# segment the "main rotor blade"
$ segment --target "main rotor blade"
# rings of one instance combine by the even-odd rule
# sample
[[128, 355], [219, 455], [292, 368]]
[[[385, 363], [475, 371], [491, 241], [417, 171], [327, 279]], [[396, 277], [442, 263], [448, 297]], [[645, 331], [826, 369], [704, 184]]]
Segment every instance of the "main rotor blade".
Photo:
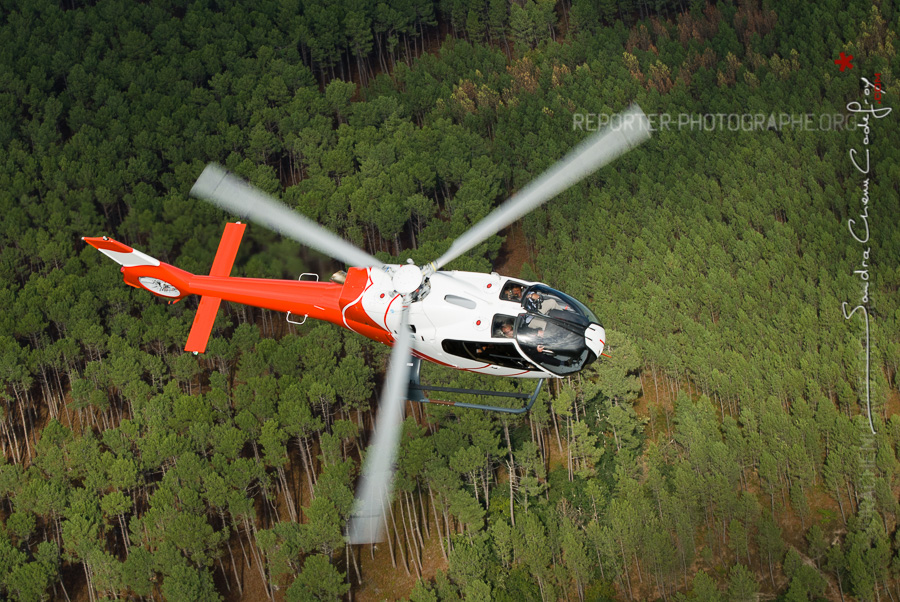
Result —
[[367, 452], [360, 486], [358, 490], [354, 512], [349, 521], [347, 535], [350, 544], [374, 543], [383, 540], [383, 530], [392, 492], [394, 469], [402, 432], [403, 412], [408, 389], [411, 342], [408, 325], [408, 307], [404, 306], [401, 316], [401, 323], [392, 351], [376, 424], [373, 442]]
[[245, 217], [287, 237], [345, 263], [350, 266], [366, 267], [383, 265], [379, 260], [291, 209], [279, 201], [227, 172], [218, 165], [209, 163], [191, 189], [191, 194], [233, 214]]
[[498, 232], [616, 158], [650, 138], [650, 122], [639, 106], [635, 104], [612, 120], [611, 124], [590, 137], [573, 150], [554, 166], [536, 179], [455, 240], [447, 252], [433, 263], [433, 269], [437, 270]]

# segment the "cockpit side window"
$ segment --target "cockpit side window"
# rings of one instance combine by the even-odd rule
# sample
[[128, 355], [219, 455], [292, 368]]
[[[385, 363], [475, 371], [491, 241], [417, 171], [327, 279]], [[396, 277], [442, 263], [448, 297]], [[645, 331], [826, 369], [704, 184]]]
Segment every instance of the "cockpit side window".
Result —
[[515, 316], [499, 314], [496, 314], [493, 319], [492, 324], [492, 338], [514, 338], [515, 335], [514, 330]]
[[504, 301], [509, 301], [517, 303], [521, 303], [523, 292], [527, 286], [522, 283], [514, 280], [508, 280], [502, 289], [500, 295], [500, 299]]

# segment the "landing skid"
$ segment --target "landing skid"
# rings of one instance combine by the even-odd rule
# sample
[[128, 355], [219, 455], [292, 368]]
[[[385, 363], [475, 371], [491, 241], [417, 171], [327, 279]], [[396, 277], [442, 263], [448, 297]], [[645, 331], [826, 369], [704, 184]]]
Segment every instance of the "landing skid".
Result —
[[[474, 409], [512, 414], [522, 414], [530, 410], [537, 399], [545, 379], [539, 379], [534, 392], [530, 394], [522, 393], [497, 392], [493, 391], [421, 385], [420, 378], [421, 359], [413, 357], [410, 361], [410, 379], [407, 394], [407, 398], [411, 401], [419, 403], [430, 403], [440, 405]], [[527, 405], [522, 408], [510, 408], [498, 406], [445, 401], [428, 399], [424, 393], [426, 391], [448, 392], [506, 398], [528, 399]]]

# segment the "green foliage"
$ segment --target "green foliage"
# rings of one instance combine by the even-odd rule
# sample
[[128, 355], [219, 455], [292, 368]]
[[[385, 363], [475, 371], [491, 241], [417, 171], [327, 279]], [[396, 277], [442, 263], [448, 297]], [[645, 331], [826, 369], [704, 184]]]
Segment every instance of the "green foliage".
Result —
[[161, 590], [166, 599], [191, 600], [210, 602], [222, 600], [222, 596], [216, 592], [211, 574], [206, 569], [197, 569], [181, 563], [177, 563], [170, 567], [163, 567], [166, 576], [162, 583]]
[[409, 602], [438, 602], [437, 594], [422, 580], [420, 578], [416, 583], [409, 597]]
[[[694, 577], [691, 589], [686, 599], [707, 602], [720, 602], [724, 600], [724, 597], [720, 591], [715, 581], [709, 574], [703, 571], [698, 571]], [[729, 588], [728, 594], [731, 595], [738, 592]]]
[[[118, 282], [116, 267], [78, 241], [79, 236], [107, 234], [195, 273], [208, 272], [224, 215], [186, 195], [203, 163], [217, 161], [370, 252], [424, 262], [585, 137], [572, 116], [613, 112], [636, 99], [648, 113], [840, 113], [861, 95], [856, 71], [841, 75], [825, 57], [839, 49], [854, 54], [861, 74], [882, 73], [885, 107], [897, 99], [896, 10], [867, 3], [710, 4], [527, 0], [237, 4], [228, 9], [108, 0], [97, 3], [10, 2], [0, 19], [0, 401], [4, 527], [0, 533], [0, 596], [41, 601], [80, 564], [97, 597], [163, 597], [174, 600], [219, 599], [211, 572], [241, 548], [290, 599], [335, 599], [349, 590], [340, 553], [384, 351], [327, 324], [285, 333], [267, 310], [223, 306], [205, 357], [181, 352], [196, 306], [193, 299], [169, 307]], [[861, 325], [838, 317], [841, 301], [857, 299], [859, 253], [844, 224], [858, 213], [861, 178], [845, 157], [861, 131], [658, 129], [652, 141], [522, 220], [512, 231], [490, 239], [450, 267], [488, 271], [496, 259], [528, 256], [518, 276], [550, 283], [601, 311], [609, 356], [543, 396], [528, 418], [504, 418], [432, 407], [407, 419], [398, 461], [393, 558], [413, 572], [431, 537], [448, 557], [448, 572], [416, 586], [411, 599], [615, 599], [685, 595], [690, 599], [753, 599], [761, 590], [793, 600], [825, 596], [824, 572], [847, 593], [865, 600], [897, 589], [896, 493], [900, 421], [890, 414], [898, 364], [896, 237], [898, 122], [891, 116], [871, 124], [869, 293], [872, 305], [872, 398], [877, 436], [870, 438], [859, 401], [865, 390]], [[292, 278], [324, 264], [289, 241], [251, 227], [234, 275]], [[799, 542], [795, 518], [806, 533], [808, 561], [786, 543]], [[439, 384], [471, 384], [471, 374], [443, 374]], [[240, 569], [225, 568], [233, 596]]]
[[319, 600], [332, 600], [341, 596], [349, 590], [349, 584], [345, 582], [342, 574], [336, 570], [327, 557], [322, 555], [312, 555], [307, 558], [303, 565], [302, 569], [290, 587], [286, 591], [286, 599], [292, 602]]
[[757, 599], [759, 588], [755, 575], [743, 564], [737, 564], [730, 568], [727, 592], [728, 599], [737, 602], [749, 602]]

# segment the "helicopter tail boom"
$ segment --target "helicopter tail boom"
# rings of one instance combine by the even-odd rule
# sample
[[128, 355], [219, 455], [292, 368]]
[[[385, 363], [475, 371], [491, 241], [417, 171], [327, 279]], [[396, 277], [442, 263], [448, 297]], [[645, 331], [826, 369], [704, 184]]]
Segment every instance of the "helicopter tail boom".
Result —
[[[97, 249], [121, 265], [121, 272], [125, 283], [133, 287], [149, 291], [174, 303], [191, 294], [199, 295], [201, 300], [185, 347], [186, 351], [204, 352], [221, 300], [229, 301], [288, 313], [300, 319], [305, 316], [347, 327], [342, 312], [341, 296], [343, 285], [331, 282], [279, 280], [256, 278], [230, 277], [230, 272], [246, 225], [238, 223], [228, 223], [226, 227], [209, 275], [197, 275], [163, 262], [108, 237], [83, 237], [84, 241]], [[354, 329], [365, 329], [368, 325], [354, 323]], [[364, 269], [355, 277], [354, 282], [368, 272]]]
[[[121, 265], [124, 282], [134, 287], [144, 289], [175, 302], [190, 294], [201, 294], [201, 300], [186, 345], [185, 351], [204, 352], [222, 297], [207, 295], [197, 289], [192, 282], [196, 275], [163, 262], [108, 237], [84, 237], [83, 240]], [[239, 223], [227, 223], [210, 272], [213, 277], [229, 277], [246, 225]]]

